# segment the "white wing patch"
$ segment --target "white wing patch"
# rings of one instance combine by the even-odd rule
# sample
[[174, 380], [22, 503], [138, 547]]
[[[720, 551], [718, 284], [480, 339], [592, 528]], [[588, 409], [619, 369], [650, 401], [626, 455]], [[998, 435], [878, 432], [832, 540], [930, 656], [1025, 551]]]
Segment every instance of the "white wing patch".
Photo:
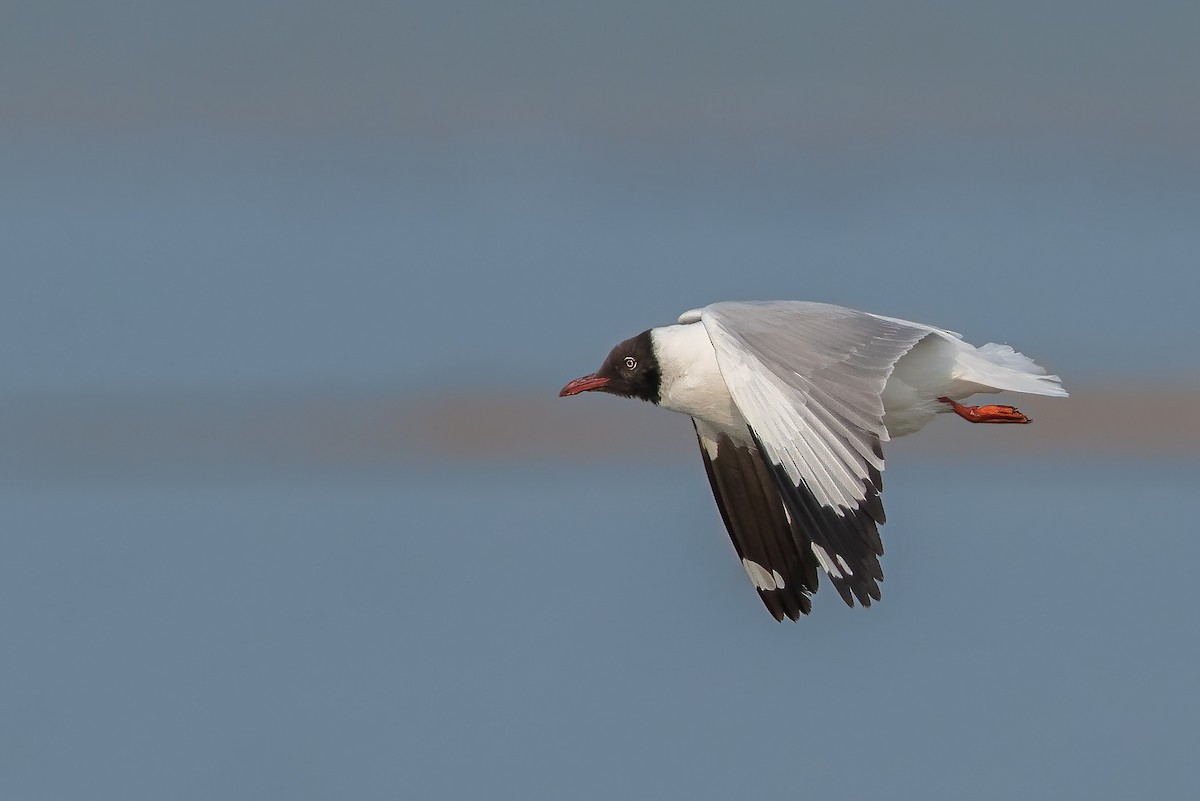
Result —
[[816, 557], [820, 565], [825, 572], [834, 578], [842, 578], [843, 574], [838, 565], [822, 547], [814, 542], [811, 545], [811, 550]]
[[719, 443], [716, 438], [700, 434], [699, 438], [701, 446], [703, 447], [709, 459], [713, 460], [717, 459], [719, 451]]
[[775, 570], [769, 571], [761, 565], [749, 559], [742, 558], [743, 566], [755, 587], [760, 590], [767, 591], [784, 589], [786, 585], [782, 576]]

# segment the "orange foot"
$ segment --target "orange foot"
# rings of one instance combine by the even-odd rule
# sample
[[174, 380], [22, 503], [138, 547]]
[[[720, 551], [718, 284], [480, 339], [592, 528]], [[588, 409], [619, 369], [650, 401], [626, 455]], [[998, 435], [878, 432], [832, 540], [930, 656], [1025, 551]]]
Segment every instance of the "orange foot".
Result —
[[1033, 421], [1014, 407], [1001, 405], [965, 406], [945, 397], [938, 397], [938, 401], [949, 404], [957, 415], [972, 423], [1021, 424], [1027, 424]]

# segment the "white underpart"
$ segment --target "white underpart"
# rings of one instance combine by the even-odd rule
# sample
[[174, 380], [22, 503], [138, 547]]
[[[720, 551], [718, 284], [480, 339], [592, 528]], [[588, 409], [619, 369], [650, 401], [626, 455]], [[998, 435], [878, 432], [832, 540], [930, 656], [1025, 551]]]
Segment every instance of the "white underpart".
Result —
[[895, 437], [913, 433], [923, 427], [937, 414], [950, 411], [950, 407], [936, 399], [943, 396], [960, 401], [974, 394], [1010, 391], [1067, 398], [1058, 376], [1052, 375], [1029, 358], [1008, 346], [989, 343], [978, 348], [948, 333], [936, 332], [925, 337], [897, 361], [881, 395], [885, 412], [883, 420], [890, 436]]
[[785, 588], [785, 583], [781, 575], [776, 570], [768, 571], [761, 565], [751, 560], [744, 558], [742, 560], [743, 566], [755, 587], [760, 590], [769, 591]]
[[[740, 444], [752, 446], [753, 442], [748, 433], [746, 421], [736, 407], [718, 365], [715, 351], [704, 326], [696, 324], [669, 326], [653, 329], [653, 341], [661, 375], [661, 391], [660, 406], [704, 420]], [[710, 457], [715, 456], [715, 447], [710, 453]]]
[[824, 571], [831, 576], [835, 578], [843, 578], [843, 573], [836, 562], [846, 563], [839, 556], [837, 562], [833, 560], [823, 547], [814, 542], [811, 545], [811, 549]]

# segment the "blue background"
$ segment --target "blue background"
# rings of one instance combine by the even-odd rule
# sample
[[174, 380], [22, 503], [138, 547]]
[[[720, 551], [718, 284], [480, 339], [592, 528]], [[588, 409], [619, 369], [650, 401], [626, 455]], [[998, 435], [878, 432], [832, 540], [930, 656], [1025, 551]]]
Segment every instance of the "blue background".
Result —
[[[0, 37], [0, 439], [0, 792], [4, 798], [735, 798], [747, 795], [989, 799], [1187, 797], [1195, 794], [1200, 702], [1193, 683], [1200, 652], [1189, 581], [1200, 550], [1188, 512], [1200, 468], [1184, 451], [992, 448], [1005, 427], [931, 454], [899, 441], [889, 453], [884, 601], [865, 613], [821, 592], [811, 618], [781, 627], [764, 612], [732, 555], [684, 424], [646, 406], [627, 410], [676, 426], [680, 450], [579, 448], [539, 427], [540, 400], [596, 365], [614, 342], [715, 299], [800, 298], [842, 303], [1013, 344], [1061, 374], [1080, 400], [1103, 388], [1158, 396], [1198, 384], [1200, 209], [1200, 11], [1191, 3], [613, 3], [576, 5], [525, 3], [43, 3], [6, 10]], [[395, 438], [416, 402], [447, 410], [454, 441]], [[621, 437], [602, 397], [575, 407], [594, 438]], [[538, 445], [508, 459], [486, 436], [498, 428]], [[1196, 422], [1180, 414], [1180, 439], [1196, 439]]]

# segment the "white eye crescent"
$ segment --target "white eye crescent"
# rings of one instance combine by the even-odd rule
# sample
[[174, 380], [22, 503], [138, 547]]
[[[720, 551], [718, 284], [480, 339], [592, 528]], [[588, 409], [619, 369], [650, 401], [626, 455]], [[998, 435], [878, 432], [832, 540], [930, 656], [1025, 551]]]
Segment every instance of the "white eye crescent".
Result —
[[631, 370], [637, 367], [637, 360], [631, 356], [627, 356], [624, 360], [625, 367]]

